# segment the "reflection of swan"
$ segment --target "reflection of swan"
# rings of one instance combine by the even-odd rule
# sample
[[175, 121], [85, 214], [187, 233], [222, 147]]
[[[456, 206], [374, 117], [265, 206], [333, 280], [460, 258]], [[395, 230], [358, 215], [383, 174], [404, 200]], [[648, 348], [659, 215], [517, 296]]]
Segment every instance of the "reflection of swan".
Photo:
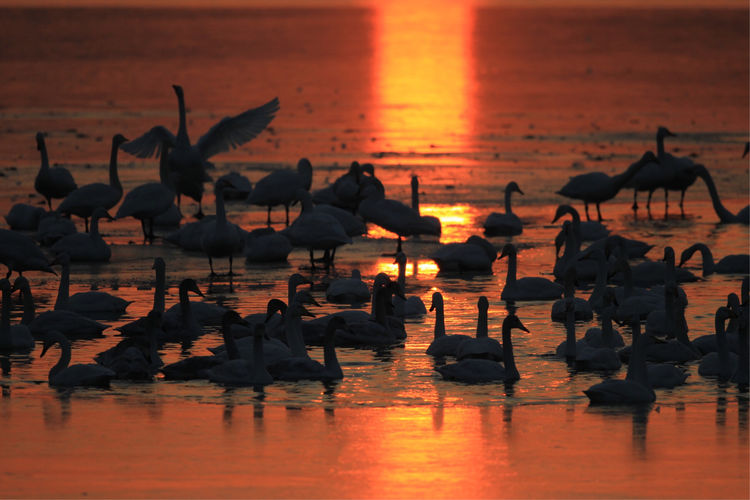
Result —
[[82, 262], [108, 262], [111, 256], [111, 249], [101, 236], [98, 229], [100, 219], [105, 218], [111, 221], [113, 219], [103, 207], [96, 207], [91, 214], [90, 233], [76, 233], [65, 236], [58, 240], [52, 245], [51, 250], [55, 255], [67, 254], [71, 261]]
[[[408, 296], [405, 301], [396, 295], [393, 300], [394, 310], [394, 314], [399, 317], [411, 317], [424, 315], [428, 312], [421, 298], [417, 296]], [[398, 265], [398, 276], [397, 281], [402, 292], [406, 294], [406, 255], [402, 252], [398, 252], [396, 256], [396, 262]]]
[[115, 206], [121, 199], [123, 191], [118, 175], [117, 166], [117, 154], [119, 146], [128, 140], [120, 134], [116, 134], [112, 139], [112, 143], [109, 170], [109, 184], [95, 183], [85, 185], [73, 191], [62, 201], [57, 210], [60, 214], [71, 214], [84, 218], [86, 232], [88, 232], [88, 220], [96, 208], [101, 207], [107, 210]]
[[488, 326], [488, 314], [489, 302], [485, 296], [480, 296], [477, 303], [478, 313], [478, 317], [476, 331], [476, 336], [463, 341], [458, 347], [455, 354], [458, 360], [470, 358], [476, 358], [491, 359], [497, 361], [503, 360], [503, 349], [500, 344], [496, 339], [489, 337]]
[[640, 320], [637, 316], [632, 321], [632, 335], [633, 339], [632, 354], [625, 379], [608, 379], [583, 391], [593, 404], [647, 404], [655, 401], [656, 395], [649, 385], [648, 374], [640, 330]]
[[451, 243], [440, 245], [430, 256], [437, 264], [441, 273], [492, 273], [492, 265], [497, 257], [496, 248], [487, 240], [478, 236], [471, 236], [463, 243]]
[[111, 379], [115, 376], [115, 372], [108, 368], [95, 364], [78, 364], [69, 366], [72, 352], [71, 343], [60, 331], [54, 330], [45, 333], [43, 349], [40, 357], [44, 356], [50, 347], [56, 344], [60, 346], [62, 352], [59, 361], [50, 369], [48, 377], [49, 384], [53, 386], [66, 387], [83, 386], [108, 387]]
[[54, 273], [47, 258], [41, 250], [32, 239], [25, 235], [6, 229], [0, 229], [0, 262], [7, 266], [8, 270], [5, 278], [10, 278], [12, 272], [16, 271], [20, 274], [26, 271], [37, 270]]
[[213, 257], [228, 257], [229, 261], [229, 276], [233, 275], [232, 265], [233, 261], [233, 254], [242, 250], [243, 237], [238, 226], [232, 224], [227, 221], [223, 194], [224, 186], [222, 182], [217, 182], [215, 188], [216, 218], [212, 221], [205, 224], [201, 239], [201, 247], [204, 253], [208, 256], [211, 276], [215, 275], [213, 267]]
[[717, 189], [711, 176], [707, 169], [702, 165], [697, 165], [694, 167], [698, 177], [703, 179], [709, 191], [714, 209], [717, 215], [722, 223], [741, 223], [746, 225], [750, 224], [750, 204], [735, 214], [729, 211], [721, 202]]
[[455, 380], [470, 383], [476, 383], [496, 381], [502, 381], [509, 383], [519, 380], [520, 376], [515, 364], [511, 339], [511, 328], [517, 328], [527, 332], [529, 331], [514, 314], [509, 314], [503, 322], [502, 328], [504, 365], [488, 359], [468, 358], [455, 363], [435, 368], [447, 380]]
[[737, 355], [729, 351], [725, 330], [725, 321], [729, 318], [734, 315], [727, 307], [722, 306], [717, 309], [715, 317], [715, 321], [717, 352], [712, 352], [707, 354], [702, 358], [698, 369], [698, 373], [703, 376], [716, 376], [721, 380], [729, 380], [737, 368], [738, 359]]
[[274, 206], [281, 205], [285, 206], [286, 225], [289, 226], [289, 207], [298, 197], [297, 191], [301, 189], [308, 192], [311, 186], [313, 173], [312, 166], [307, 158], [302, 158], [298, 162], [296, 171], [289, 169], [276, 170], [257, 181], [256, 186], [247, 198], [247, 202], [254, 205], [267, 207], [267, 225], [271, 226], [271, 211]]
[[508, 257], [508, 270], [505, 285], [501, 294], [501, 300], [551, 300], [559, 298], [563, 292], [563, 286], [541, 277], [527, 277], [516, 279], [517, 269], [517, 253], [516, 248], [513, 244], [509, 243], [504, 246], [501, 254], [499, 258]]
[[43, 132], [36, 132], [37, 149], [41, 152], [41, 165], [36, 177], [34, 185], [36, 191], [40, 193], [47, 201], [48, 207], [50, 211], [52, 210], [51, 203], [51, 198], [64, 198], [71, 192], [75, 190], [77, 186], [72, 176], [68, 170], [63, 167], [49, 167], [48, 156]]
[[326, 301], [334, 303], [344, 303], [349, 304], [366, 302], [370, 300], [370, 290], [366, 283], [362, 281], [359, 269], [353, 269], [349, 278], [343, 278], [332, 281], [326, 290]]
[[435, 315], [434, 338], [425, 353], [434, 357], [455, 356], [459, 346], [463, 341], [473, 338], [467, 335], [457, 334], [446, 335], [445, 331], [444, 310], [444, 301], [441, 292], [434, 292], [432, 296], [432, 303], [429, 311], [435, 310]]
[[155, 373], [163, 364], [158, 352], [158, 333], [161, 329], [161, 313], [153, 310], [146, 316], [147, 330], [146, 338], [140, 337], [131, 337], [121, 340], [117, 345], [98, 354], [95, 358], [97, 363], [114, 371], [117, 379], [128, 380], [151, 381]]
[[600, 209], [600, 203], [607, 201], [614, 198], [627, 181], [649, 162], [657, 162], [656, 156], [650, 151], [645, 153], [641, 159], [629, 166], [627, 170], [621, 174], [610, 176], [601, 172], [594, 172], [573, 177], [556, 193], [570, 198], [583, 200], [587, 219], [590, 220], [588, 209], [588, 203], [595, 203], [597, 208], [598, 220], [602, 221]]
[[279, 100], [275, 98], [260, 107], [251, 109], [232, 117], [226, 117], [215, 124], [193, 145], [188, 137], [184, 96], [182, 86], [172, 85], [178, 99], [179, 115], [179, 127], [176, 137], [164, 127], [156, 126], [138, 138], [124, 145], [122, 150], [141, 158], [147, 158], [159, 153], [162, 141], [167, 140], [174, 146], [168, 158], [179, 206], [182, 193], [199, 203], [198, 217], [202, 217], [201, 202], [204, 182], [210, 180], [205, 171], [209, 158], [221, 152], [236, 148], [254, 138], [264, 130], [274, 117], [279, 108]]
[[140, 220], [145, 243], [146, 240], [153, 241], [154, 237], [154, 221], [156, 217], [166, 212], [172, 207], [175, 196], [174, 190], [170, 186], [167, 160], [169, 145], [166, 141], [162, 144], [162, 150], [159, 165], [160, 182], [145, 183], [135, 187], [126, 194], [114, 218], [119, 219], [131, 216]]
[[283, 359], [267, 367], [275, 380], [319, 380], [326, 381], [342, 379], [343, 373], [337, 358], [335, 348], [335, 331], [346, 328], [346, 322], [340, 317], [334, 316], [329, 319], [325, 332], [324, 365], [306, 356], [295, 356]]
[[[2, 293], [2, 310], [0, 314], [0, 351], [4, 352], [13, 351], [28, 351], [34, 348], [34, 340], [28, 328], [24, 324], [10, 326], [10, 321], [12, 288], [10, 282], [6, 279], [0, 279], [0, 289]], [[17, 278], [21, 280], [26, 278]]]
[[700, 243], [696, 243], [682, 252], [679, 266], [682, 267], [692, 256], [696, 251], [700, 251], [702, 256], [702, 269], [704, 277], [714, 273], [725, 274], [742, 274], [747, 275], [750, 271], [750, 255], [744, 254], [727, 255], [715, 263], [711, 252], [707, 245]]
[[505, 192], [505, 212], [501, 213], [493, 212], [488, 216], [483, 225], [486, 236], [509, 236], [522, 234], [523, 228], [523, 222], [512, 212], [511, 203], [511, 196], [513, 192], [524, 194], [520, 189], [516, 182], [512, 181], [506, 185]]

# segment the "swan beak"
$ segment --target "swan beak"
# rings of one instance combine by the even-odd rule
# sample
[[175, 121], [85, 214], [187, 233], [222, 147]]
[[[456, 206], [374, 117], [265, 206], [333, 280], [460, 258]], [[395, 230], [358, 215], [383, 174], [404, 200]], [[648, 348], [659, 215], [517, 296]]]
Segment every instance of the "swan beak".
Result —
[[43, 349], [40, 355], [40, 358], [42, 358], [51, 346], [52, 344], [45, 341], [43, 345]]
[[316, 315], [305, 308], [301, 306], [301, 316], [316, 317]]
[[435, 304], [433, 301], [432, 303], [429, 310], [430, 312], [434, 310], [435, 308]]
[[201, 297], [205, 297], [204, 295], [198, 287], [199, 286], [195, 285], [190, 287], [190, 291], [194, 292], [195, 293]]
[[519, 329], [528, 333], [530, 333], [530, 332], [524, 325], [519, 322]]
[[320, 307], [320, 305], [314, 298], [310, 297], [309, 299], [309, 303], [318, 307]]

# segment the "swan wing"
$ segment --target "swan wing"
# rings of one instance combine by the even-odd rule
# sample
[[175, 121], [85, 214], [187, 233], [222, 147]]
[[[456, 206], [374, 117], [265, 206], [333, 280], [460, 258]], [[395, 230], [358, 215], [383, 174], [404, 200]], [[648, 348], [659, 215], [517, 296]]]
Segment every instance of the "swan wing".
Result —
[[162, 143], [165, 141], [170, 143], [173, 148], [176, 143], [176, 137], [168, 130], [162, 126], [155, 126], [151, 129], [136, 139], [123, 143], [120, 147], [123, 151], [140, 158], [147, 158], [161, 155]]
[[197, 147], [203, 159], [207, 159], [216, 154], [238, 147], [254, 138], [264, 130], [273, 119], [279, 108], [279, 101], [277, 97], [262, 106], [248, 110], [233, 117], [225, 117], [216, 124], [204, 135], [198, 140]]

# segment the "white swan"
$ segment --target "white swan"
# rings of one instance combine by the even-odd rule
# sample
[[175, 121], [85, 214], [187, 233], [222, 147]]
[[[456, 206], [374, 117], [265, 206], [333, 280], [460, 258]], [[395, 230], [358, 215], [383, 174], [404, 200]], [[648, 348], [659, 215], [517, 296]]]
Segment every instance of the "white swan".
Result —
[[522, 234], [523, 229], [523, 224], [519, 217], [512, 212], [511, 203], [511, 196], [514, 191], [522, 195], [523, 192], [515, 181], [510, 181], [505, 188], [505, 196], [504, 201], [505, 205], [505, 209], [504, 213], [492, 212], [486, 219], [483, 225], [484, 231], [486, 236], [510, 236]]
[[[412, 295], [413, 296], [407, 296], [405, 301], [398, 296], [393, 297], [394, 314], [399, 317], [412, 317], [424, 315], [427, 313], [426, 307], [420, 297]], [[397, 281], [401, 290], [405, 295], [406, 289], [406, 255], [402, 252], [398, 252], [395, 260], [398, 265], [398, 276]]]
[[701, 360], [698, 369], [698, 373], [703, 376], [717, 377], [721, 380], [729, 380], [737, 369], [738, 361], [738, 356], [730, 351], [728, 345], [725, 330], [725, 321], [735, 315], [729, 308], [722, 306], [717, 309], [715, 316], [715, 323], [717, 351], [706, 354]]
[[131, 337], [123, 339], [113, 347], [97, 354], [94, 359], [99, 364], [113, 370], [116, 374], [115, 378], [123, 380], [152, 381], [155, 374], [163, 364], [158, 351], [158, 336], [161, 329], [161, 312], [151, 310], [146, 318], [147, 330], [146, 337]]
[[196, 217], [202, 218], [201, 202], [203, 191], [203, 183], [211, 179], [206, 173], [209, 158], [217, 154], [237, 147], [249, 141], [262, 132], [273, 119], [279, 108], [278, 97], [259, 107], [251, 109], [232, 117], [226, 117], [215, 124], [201, 137], [195, 145], [191, 143], [188, 133], [183, 88], [177, 85], [172, 85], [178, 99], [179, 119], [179, 127], [176, 137], [164, 127], [160, 126], [155, 127], [138, 138], [123, 145], [123, 150], [140, 158], [147, 158], [159, 153], [162, 141], [167, 140], [175, 147], [169, 154], [168, 161], [179, 205], [181, 196], [186, 195], [198, 202], [199, 208]]
[[517, 328], [527, 332], [529, 331], [514, 314], [509, 314], [504, 320], [502, 326], [504, 365], [490, 359], [474, 358], [468, 358], [455, 363], [435, 368], [446, 380], [454, 380], [469, 383], [477, 383], [499, 381], [503, 381], [507, 384], [512, 383], [520, 379], [520, 375], [515, 364], [511, 339], [511, 328]]
[[625, 379], [608, 379], [583, 391], [589, 399], [592, 404], [625, 404], [632, 405], [652, 403], [656, 400], [656, 396], [649, 383], [645, 355], [640, 330], [640, 319], [635, 316], [632, 320], [632, 354]]
[[35, 179], [34, 188], [39, 193], [46, 199], [49, 210], [52, 211], [51, 203], [51, 199], [55, 198], [60, 199], [65, 197], [78, 187], [69, 171], [63, 167], [50, 167], [48, 157], [44, 136], [43, 132], [37, 132], [36, 136], [37, 148], [40, 152], [41, 158], [41, 163], [40, 168]]
[[335, 335], [337, 330], [346, 329], [346, 323], [342, 318], [334, 316], [329, 319], [325, 333], [324, 356], [324, 365], [306, 356], [295, 356], [283, 359], [267, 367], [274, 379], [291, 381], [302, 380], [314, 380], [329, 381], [342, 379], [344, 375], [337, 358], [335, 348]]
[[48, 377], [49, 385], [59, 387], [74, 387], [78, 386], [95, 387], [109, 387], [111, 379], [115, 377], [115, 372], [108, 368], [95, 364], [81, 364], [69, 365], [72, 354], [71, 344], [67, 337], [57, 330], [51, 330], [45, 334], [42, 353], [39, 357], [43, 357], [50, 347], [56, 344], [60, 346], [62, 352], [59, 361], [50, 369]]
[[154, 222], [156, 217], [168, 211], [173, 205], [175, 194], [170, 184], [167, 158], [170, 145], [165, 141], [162, 145], [162, 150], [159, 165], [160, 182], [149, 182], [135, 187], [126, 194], [115, 216], [116, 220], [128, 217], [134, 217], [140, 221], [145, 242], [154, 240]]
[[[12, 288], [10, 282], [6, 279], [0, 279], [0, 290], [2, 294], [2, 310], [0, 314], [0, 352], [5, 353], [19, 351], [29, 351], [34, 349], [35, 343], [30, 331], [26, 325], [22, 324], [10, 326]], [[17, 278], [21, 280], [26, 278]]]
[[682, 267], [692, 256], [696, 251], [700, 251], [702, 256], [702, 272], [703, 278], [713, 273], [724, 274], [739, 274], [746, 275], [750, 273], [750, 255], [746, 254], [738, 254], [728, 255], [724, 257], [717, 262], [714, 262], [713, 256], [708, 246], [702, 243], [696, 243], [686, 249], [682, 252], [679, 267]]
[[455, 334], [445, 334], [444, 307], [443, 295], [439, 292], [434, 292], [432, 296], [432, 301], [430, 311], [435, 311], [435, 315], [434, 336], [433, 340], [426, 350], [426, 354], [436, 357], [452, 356], [456, 356], [460, 344], [464, 341], [473, 338], [467, 335]]
[[713, 207], [721, 223], [739, 223], [747, 225], [750, 224], [750, 205], [745, 207], [735, 214], [731, 212], [725, 207], [721, 201], [715, 184], [708, 170], [702, 165], [696, 165], [694, 168], [697, 176], [703, 179], [709, 191]]
[[86, 233], [76, 233], [65, 236], [58, 240], [52, 245], [51, 250], [54, 255], [67, 254], [71, 261], [80, 262], [106, 262], [110, 260], [111, 256], [111, 249], [99, 232], [98, 228], [100, 219], [114, 220], [103, 207], [96, 207], [91, 214], [90, 232]]
[[281, 205], [285, 206], [286, 226], [289, 226], [289, 206], [300, 197], [296, 192], [301, 189], [309, 193], [312, 181], [313, 171], [310, 161], [306, 158], [301, 158], [298, 162], [296, 171], [289, 169], [276, 170], [257, 181], [255, 187], [247, 198], [247, 203], [254, 205], [267, 207], [267, 225], [271, 226], [271, 211], [274, 206]]
[[495, 247], [487, 240], [478, 236], [472, 235], [463, 243], [452, 243], [440, 245], [429, 257], [436, 262], [441, 273], [492, 273], [492, 266], [497, 257], [497, 253]]
[[488, 314], [489, 302], [485, 296], [480, 296], [477, 303], [478, 313], [476, 332], [476, 337], [468, 339], [460, 343], [456, 352], [456, 358], [459, 360], [470, 358], [478, 358], [489, 359], [499, 361], [503, 360], [503, 348], [496, 339], [489, 337], [488, 326]]
[[598, 220], [603, 221], [600, 210], [600, 203], [607, 201], [614, 198], [627, 181], [648, 163], [657, 161], [656, 156], [650, 151], [645, 153], [641, 159], [631, 165], [621, 174], [611, 176], [601, 172], [594, 172], [573, 177], [556, 193], [569, 198], [583, 200], [587, 219], [590, 220], [588, 209], [589, 203], [595, 203], [597, 208]]
[[326, 301], [333, 303], [340, 303], [353, 304], [367, 302], [370, 300], [370, 290], [366, 283], [362, 281], [359, 269], [352, 269], [350, 278], [343, 278], [332, 281], [326, 290]]
[[232, 224], [227, 221], [223, 193], [225, 185], [221, 182], [217, 182], [215, 187], [216, 211], [216, 218], [211, 222], [205, 224], [201, 239], [201, 247], [205, 255], [208, 256], [211, 276], [215, 276], [213, 265], [213, 257], [228, 257], [229, 263], [229, 275], [233, 276], [232, 262], [233, 264], [233, 254], [241, 251], [244, 239], [237, 225]]
[[517, 251], [515, 245], [508, 243], [504, 246], [499, 258], [508, 257], [508, 267], [506, 281], [501, 294], [501, 300], [552, 300], [560, 298], [564, 290], [562, 286], [545, 278], [539, 277], [526, 277], [517, 279]]
[[20, 276], [24, 271], [38, 270], [55, 274], [50, 266], [49, 261], [45, 255], [33, 240], [26, 235], [5, 229], [0, 229], [0, 262], [9, 268], [5, 277], [9, 279], [13, 271], [18, 272]]
[[109, 184], [99, 183], [88, 184], [80, 187], [71, 192], [59, 205], [57, 211], [62, 214], [69, 215], [75, 215], [84, 219], [86, 233], [89, 229], [88, 220], [93, 214], [96, 208], [103, 207], [106, 211], [112, 208], [121, 200], [123, 193], [123, 189], [119, 179], [117, 167], [117, 152], [121, 145], [128, 140], [120, 134], [116, 134], [112, 140], [111, 152], [109, 168]]

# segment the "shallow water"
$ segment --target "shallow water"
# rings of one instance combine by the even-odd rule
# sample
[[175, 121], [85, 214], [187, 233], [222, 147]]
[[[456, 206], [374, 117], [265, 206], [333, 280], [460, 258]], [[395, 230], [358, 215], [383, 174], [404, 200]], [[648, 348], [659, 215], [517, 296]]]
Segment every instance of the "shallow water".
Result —
[[[444, 244], [478, 234], [488, 213], [501, 210], [504, 184], [515, 179], [526, 194], [514, 197], [514, 210], [525, 222], [523, 234], [510, 240], [519, 246], [519, 276], [552, 275], [555, 207], [567, 200], [553, 193], [572, 175], [591, 170], [619, 173], [654, 144], [655, 127], [663, 124], [680, 135], [667, 141], [667, 151], [690, 156], [710, 168], [725, 204], [735, 211], [747, 204], [748, 162], [739, 158], [748, 135], [748, 9], [560, 9], [411, 5], [395, 3], [370, 7], [242, 10], [4, 9], [0, 18], [0, 68], [10, 77], [0, 88], [1, 213], [17, 202], [42, 203], [31, 187], [39, 162], [33, 134], [47, 130], [50, 161], [68, 166], [79, 185], [105, 179], [110, 136], [119, 131], [132, 139], [158, 122], [175, 130], [177, 118], [172, 82], [184, 86], [193, 140], [217, 120], [278, 95], [283, 106], [269, 131], [242, 148], [216, 157], [214, 177], [235, 169], [254, 182], [271, 170], [309, 156], [315, 168], [313, 190], [332, 182], [352, 160], [372, 161], [390, 197], [409, 203], [411, 174], [420, 176], [421, 212], [442, 218]], [[565, 334], [563, 325], [549, 321], [551, 302], [519, 303], [518, 314], [531, 333], [513, 332], [520, 381], [509, 390], [501, 384], [468, 385], [442, 381], [424, 351], [432, 338], [433, 316], [408, 321], [406, 345], [386, 350], [338, 349], [346, 379], [329, 387], [316, 383], [275, 383], [262, 393], [199, 382], [114, 383], [111, 390], [54, 391], [45, 382], [54, 355], [12, 355], [10, 374], [3, 377], [0, 417], [7, 432], [0, 467], [2, 496], [361, 497], [748, 497], [748, 394], [697, 374], [697, 362], [686, 365], [688, 384], [673, 390], [657, 390], [657, 403], [646, 410], [590, 408], [582, 390], [601, 380], [603, 374], [575, 373], [550, 355]], [[157, 255], [167, 260], [168, 306], [177, 301], [176, 286], [183, 277], [195, 277], [209, 302], [222, 303], [244, 314], [263, 311], [269, 297], [286, 297], [286, 278], [297, 270], [321, 283], [328, 275], [308, 270], [306, 250], [294, 250], [285, 265], [261, 266], [234, 261], [240, 276], [209, 281], [207, 259], [161, 242], [142, 247], [138, 222], [126, 220], [102, 224], [113, 255], [109, 264], [72, 265], [71, 293], [95, 287], [135, 301], [112, 328], [144, 314], [151, 308], [152, 262]], [[748, 227], [718, 224], [704, 185], [699, 181], [687, 192], [685, 220], [673, 200], [670, 219], [663, 221], [663, 197], [654, 195], [654, 220], [633, 219], [629, 189], [601, 207], [610, 230], [655, 244], [647, 257], [660, 259], [667, 244], [678, 252], [697, 241], [708, 243], [715, 257], [748, 252]], [[490, 335], [498, 337], [507, 306], [499, 300], [508, 263], [497, 260], [490, 276], [442, 277], [429, 256], [439, 241], [427, 238], [406, 240], [408, 294], [420, 295], [428, 306], [433, 291], [443, 292], [448, 333], [474, 334], [478, 296], [490, 299]], [[359, 269], [368, 282], [381, 270], [395, 276], [393, 235], [371, 226], [369, 235], [339, 249], [332, 278]], [[739, 293], [740, 276], [714, 275], [683, 286], [690, 300], [687, 315], [691, 338], [713, 331], [713, 313], [731, 291]], [[126, 190], [156, 176], [156, 162], [136, 160], [122, 153], [120, 175]], [[165, 363], [198, 353], [222, 341], [218, 332], [210, 331], [190, 346], [164, 345]], [[85, 362], [120, 340], [110, 328], [101, 339], [74, 342], [73, 362]], [[53, 306], [58, 280], [52, 275], [29, 273], [39, 311]], [[237, 202], [228, 205], [229, 218], [247, 230], [264, 225], [266, 211]], [[341, 309], [316, 292], [323, 313]], [[274, 211], [275, 228], [282, 228], [283, 212]], [[214, 200], [208, 194], [203, 205], [212, 213]], [[577, 325], [579, 335], [596, 321]], [[498, 249], [509, 239], [491, 238]], [[688, 267], [699, 275], [697, 258]]]

